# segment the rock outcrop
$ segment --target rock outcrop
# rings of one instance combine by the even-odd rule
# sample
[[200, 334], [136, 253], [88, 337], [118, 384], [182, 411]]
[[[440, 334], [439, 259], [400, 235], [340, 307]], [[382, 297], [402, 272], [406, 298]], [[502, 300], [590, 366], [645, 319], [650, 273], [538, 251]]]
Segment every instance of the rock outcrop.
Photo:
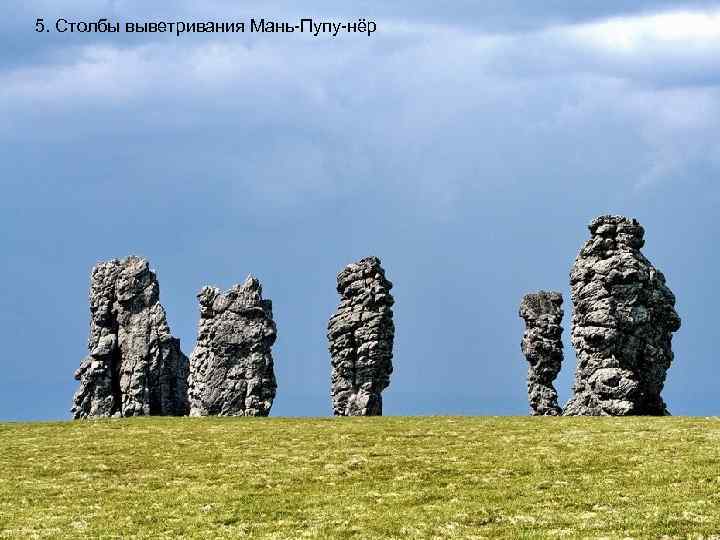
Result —
[[89, 355], [83, 359], [74, 377], [81, 383], [73, 399], [72, 413], [74, 418], [151, 415], [184, 415], [188, 413], [187, 389], [188, 359], [181, 351], [179, 340], [171, 335], [164, 310], [159, 301], [159, 284], [156, 276], [145, 259], [132, 256], [121, 260], [116, 259], [98, 264], [92, 269], [90, 295], [91, 326], [88, 342]]
[[276, 382], [271, 348], [276, 339], [276, 326], [273, 320], [271, 300], [262, 298], [262, 286], [256, 278], [249, 276], [242, 285], [236, 285], [222, 294], [218, 288], [205, 286], [198, 295], [200, 306], [200, 318], [197, 344], [191, 356], [189, 386], [190, 416], [216, 415], [221, 416], [268, 416], [276, 393]]
[[389, 384], [392, 371], [394, 328], [392, 307], [394, 300], [390, 292], [392, 284], [386, 277], [378, 257], [368, 257], [346, 267], [337, 275], [337, 290], [342, 299], [336, 313], [329, 319], [328, 330], [329, 348], [331, 356], [331, 393], [334, 416], [361, 416], [382, 415], [382, 392]]
[[582, 248], [572, 269], [570, 279], [574, 309], [572, 324], [572, 341], [577, 353], [577, 365], [573, 395], [564, 410], [564, 415], [669, 415], [661, 394], [668, 369], [673, 359], [671, 346], [672, 334], [680, 328], [681, 321], [674, 308], [676, 298], [666, 285], [665, 278], [640, 252], [644, 244], [644, 229], [636, 220], [618, 216], [601, 216], [592, 221], [589, 226], [591, 237]]
[[560, 371], [563, 358], [562, 329], [561, 325], [563, 314], [562, 306], [563, 300], [562, 295], [557, 292], [540, 291], [523, 296], [518, 315], [525, 321], [526, 326], [521, 345], [521, 349], [529, 364], [527, 387], [531, 415], [546, 415], [557, 416], [562, 412], [557, 402], [557, 393], [552, 383]]

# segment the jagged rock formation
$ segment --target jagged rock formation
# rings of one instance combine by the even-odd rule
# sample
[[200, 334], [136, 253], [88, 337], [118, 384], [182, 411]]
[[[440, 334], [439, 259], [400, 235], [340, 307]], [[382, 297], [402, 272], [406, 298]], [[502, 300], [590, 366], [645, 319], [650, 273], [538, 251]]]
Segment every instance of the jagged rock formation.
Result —
[[573, 396], [564, 410], [564, 415], [669, 415], [661, 395], [667, 371], [673, 359], [671, 347], [672, 333], [680, 328], [680, 319], [674, 308], [675, 298], [665, 283], [665, 277], [639, 252], [644, 244], [644, 229], [636, 220], [618, 216], [600, 216], [589, 224], [591, 237], [582, 248], [572, 269], [570, 278], [574, 308], [572, 324], [572, 341], [577, 353], [577, 368]]
[[89, 356], [83, 359], [74, 377], [81, 383], [73, 399], [72, 413], [74, 418], [151, 415], [184, 415], [188, 413], [187, 389], [188, 359], [181, 351], [179, 340], [170, 334], [165, 312], [159, 301], [159, 285], [155, 274], [150, 268], [147, 260], [133, 256], [120, 260], [116, 259], [98, 264], [92, 269], [90, 295], [91, 326], [88, 342]]
[[563, 301], [562, 295], [557, 292], [540, 291], [523, 296], [518, 315], [525, 321], [526, 327], [521, 344], [521, 349], [529, 364], [528, 377], [528, 396], [531, 415], [558, 415], [562, 412], [557, 403], [557, 393], [552, 383], [560, 371], [563, 357], [562, 330], [561, 324], [563, 315], [562, 305]]
[[276, 393], [276, 386], [271, 348], [276, 339], [276, 326], [273, 320], [271, 300], [262, 298], [262, 286], [256, 278], [249, 276], [242, 285], [236, 285], [223, 294], [215, 287], [204, 287], [198, 295], [200, 306], [200, 318], [197, 344], [191, 356], [189, 386], [190, 416], [216, 415], [223, 416], [268, 416]]
[[328, 335], [332, 369], [331, 378], [331, 391], [334, 416], [361, 416], [382, 415], [382, 392], [389, 384], [392, 365], [394, 330], [392, 306], [395, 302], [390, 292], [392, 284], [386, 277], [378, 257], [368, 257], [346, 267], [337, 275], [337, 290], [341, 297], [341, 302], [336, 313], [331, 317], [328, 326]]

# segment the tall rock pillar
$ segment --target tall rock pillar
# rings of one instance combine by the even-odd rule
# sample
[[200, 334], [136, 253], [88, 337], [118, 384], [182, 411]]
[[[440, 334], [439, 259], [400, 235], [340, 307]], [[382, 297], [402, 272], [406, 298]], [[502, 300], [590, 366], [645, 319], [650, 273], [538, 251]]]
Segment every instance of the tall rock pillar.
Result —
[[337, 290], [341, 298], [339, 307], [328, 323], [328, 336], [331, 359], [331, 393], [334, 416], [367, 416], [382, 415], [382, 392], [389, 384], [392, 371], [394, 328], [392, 307], [395, 301], [390, 293], [392, 284], [386, 277], [378, 257], [367, 257], [344, 268], [337, 276]]
[[186, 415], [188, 411], [187, 391], [188, 359], [181, 351], [179, 340], [171, 335], [165, 312], [159, 301], [159, 285], [156, 275], [150, 268], [147, 260], [133, 256], [121, 260], [115, 259], [95, 265], [91, 275], [90, 300], [91, 323], [88, 343], [89, 355], [83, 359], [74, 377], [81, 383], [73, 398], [72, 414], [75, 419], [114, 416], [165, 415]]
[[562, 413], [557, 401], [557, 393], [552, 383], [560, 371], [563, 358], [562, 329], [561, 325], [563, 314], [562, 305], [563, 301], [561, 293], [542, 291], [525, 295], [520, 306], [519, 315], [525, 322], [526, 326], [521, 345], [521, 349], [529, 364], [527, 387], [531, 415], [547, 415], [556, 416]]
[[564, 410], [565, 415], [669, 415], [661, 395], [667, 372], [673, 359], [671, 344], [672, 334], [680, 328], [681, 321], [675, 310], [675, 297], [666, 284], [665, 276], [639, 251], [644, 245], [644, 228], [634, 219], [609, 215], [596, 218], [589, 225], [591, 237], [580, 250], [572, 269], [570, 279], [573, 305], [572, 342], [577, 352], [577, 365], [573, 395]]
[[273, 317], [271, 300], [262, 298], [262, 286], [256, 278], [249, 276], [242, 285], [236, 285], [224, 293], [213, 287], [204, 287], [198, 295], [200, 306], [200, 318], [197, 344], [191, 356], [190, 364], [189, 395], [192, 416], [268, 416], [276, 393], [276, 382], [271, 348], [276, 339], [277, 332]]

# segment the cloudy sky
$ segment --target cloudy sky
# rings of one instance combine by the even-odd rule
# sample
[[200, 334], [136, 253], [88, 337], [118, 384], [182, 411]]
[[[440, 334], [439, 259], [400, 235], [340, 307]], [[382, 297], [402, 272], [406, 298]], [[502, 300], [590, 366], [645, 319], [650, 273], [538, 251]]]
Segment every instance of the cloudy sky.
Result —
[[[273, 415], [326, 415], [330, 413], [326, 322], [337, 303], [335, 275], [345, 264], [369, 254], [379, 255], [396, 289], [395, 373], [385, 397], [385, 414], [526, 414], [525, 364], [519, 345], [523, 327], [516, 310], [523, 293], [543, 288], [561, 290], [566, 298], [566, 361], [556, 385], [564, 403], [569, 395], [575, 360], [569, 341], [568, 271], [594, 216], [615, 212], [638, 218], [647, 230], [645, 254], [666, 274], [684, 324], [674, 339], [675, 360], [664, 394], [674, 415], [720, 413], [718, 356], [720, 149], [720, 3], [655, 1], [418, 1], [304, 2], [199, 2], [87, 1], [8, 1], [0, 9], [0, 239], [2, 243], [0, 333], [3, 345], [0, 408], [2, 419], [66, 419], [75, 385], [71, 375], [86, 352], [89, 270], [97, 261], [134, 253], [148, 257], [159, 275], [163, 305], [187, 355], [194, 346], [198, 313], [195, 294], [206, 283], [226, 288], [254, 272], [273, 301], [280, 336], [274, 350], [279, 387]], [[263, 17], [278, 21], [374, 19], [379, 27], [374, 35], [189, 34], [184, 35], [35, 33], [35, 19], [138, 21], [237, 21]]]

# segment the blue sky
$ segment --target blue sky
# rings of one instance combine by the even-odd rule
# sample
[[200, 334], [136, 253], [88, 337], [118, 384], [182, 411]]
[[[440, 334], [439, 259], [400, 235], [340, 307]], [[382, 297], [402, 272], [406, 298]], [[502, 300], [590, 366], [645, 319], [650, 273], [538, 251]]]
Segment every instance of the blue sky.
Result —
[[[720, 184], [720, 2], [586, 1], [433, 2], [310, 2], [301, 9], [291, 2], [154, 2], [126, 1], [5, 2], [0, 10], [0, 240], [2, 245], [0, 335], [3, 344], [0, 407], [2, 419], [66, 419], [75, 385], [72, 374], [87, 350], [89, 269], [99, 260], [136, 254], [149, 258], [160, 279], [162, 303], [187, 355], [193, 350], [198, 316], [196, 293], [206, 283], [226, 288], [254, 273], [273, 302], [279, 337], [273, 351], [279, 388], [272, 415], [327, 415], [331, 413], [325, 323], [336, 306], [335, 275], [345, 264], [370, 254], [381, 257], [396, 296], [395, 374], [384, 396], [386, 414], [526, 414], [525, 362], [519, 350], [523, 327], [516, 310], [524, 292], [552, 288], [565, 294], [565, 364], [556, 385], [563, 403], [568, 399], [576, 360], [569, 341], [568, 273], [593, 217], [610, 212], [637, 217], [646, 228], [646, 255], [666, 274], [684, 324], [673, 340], [676, 358], [663, 393], [673, 414], [718, 415], [717, 329]], [[377, 20], [374, 36], [230, 35], [35, 34], [36, 18], [78, 20], [105, 17], [118, 21], [275, 19]]]

